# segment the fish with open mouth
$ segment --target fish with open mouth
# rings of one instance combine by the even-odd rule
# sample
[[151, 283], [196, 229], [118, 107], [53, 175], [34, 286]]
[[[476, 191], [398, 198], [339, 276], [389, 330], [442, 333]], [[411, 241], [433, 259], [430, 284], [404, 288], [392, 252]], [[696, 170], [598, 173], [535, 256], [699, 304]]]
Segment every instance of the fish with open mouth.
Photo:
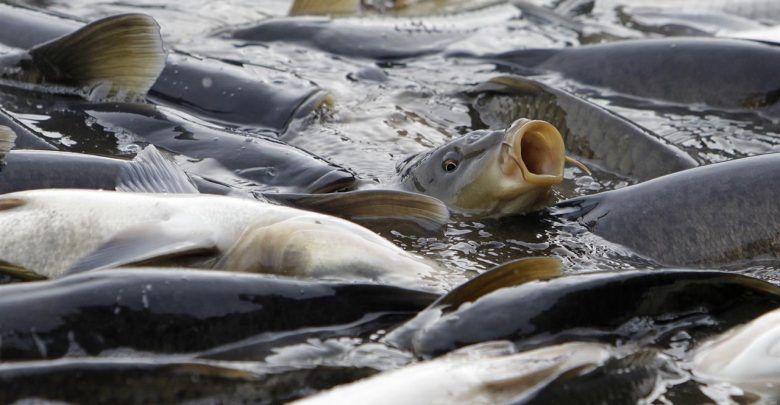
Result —
[[468, 214], [495, 216], [527, 212], [544, 205], [550, 188], [562, 181], [564, 165], [568, 160], [587, 170], [576, 161], [566, 156], [562, 137], [554, 126], [546, 122], [537, 120], [519, 119], [505, 130], [491, 131], [476, 131], [428, 151], [408, 157], [398, 165], [398, 188], [425, 194], [440, 199], [453, 211]]
[[371, 228], [392, 224], [394, 230], [434, 232], [445, 226], [448, 217], [446, 207], [438, 200], [421, 194], [392, 190], [362, 190], [334, 193], [300, 193], [290, 194], [264, 193], [233, 187], [192, 174], [185, 173], [172, 161], [164, 156], [152, 145], [147, 146], [131, 160], [60, 151], [13, 149], [15, 134], [11, 129], [0, 125], [0, 194], [35, 189], [58, 188], [95, 189], [140, 192], [173, 193], [200, 193], [226, 195], [269, 201], [283, 202], [285, 198], [295, 197], [295, 207], [341, 217]]

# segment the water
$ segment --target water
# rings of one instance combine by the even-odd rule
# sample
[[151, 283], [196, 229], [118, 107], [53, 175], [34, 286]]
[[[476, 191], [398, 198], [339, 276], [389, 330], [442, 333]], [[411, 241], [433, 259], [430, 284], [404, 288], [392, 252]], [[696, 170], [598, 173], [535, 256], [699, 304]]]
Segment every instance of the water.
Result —
[[[408, 59], [383, 62], [334, 54], [305, 45], [280, 42], [255, 45], [211, 35], [227, 28], [288, 14], [289, 0], [231, 0], [218, 2], [201, 0], [176, 3], [159, 0], [132, 1], [45, 0], [15, 2], [76, 16], [89, 20], [122, 12], [142, 12], [152, 15], [160, 23], [167, 48], [190, 54], [240, 62], [251, 70], [252, 66], [270, 68], [282, 76], [292, 76], [309, 81], [330, 92], [335, 101], [334, 105], [295, 122], [280, 139], [354, 170], [363, 180], [380, 185], [392, 183], [397, 162], [409, 154], [420, 152], [477, 128], [468, 102], [460, 93], [499, 74], [494, 65], [474, 60], [448, 58], [439, 53]], [[451, 271], [437, 283], [450, 288], [504, 261], [523, 257], [549, 255], [561, 258], [567, 273], [654, 267], [651, 262], [622, 247], [586, 232], [581, 226], [535, 215], [487, 220], [455, 215], [443, 235], [412, 236], [396, 232], [384, 234], [403, 248], [431, 258]], [[537, 18], [529, 18], [509, 2], [453, 2], [444, 16], [400, 17], [373, 15], [363, 18], [346, 16], [342, 24], [388, 26], [411, 32], [409, 40], [414, 41], [418, 32], [443, 32], [459, 38], [445, 47], [447, 52], [491, 53], [526, 47], [540, 48], [574, 46], [607, 39], [657, 37], [657, 30], [640, 31], [609, 9], [572, 17], [577, 26], [584, 26], [585, 35], [568, 26], [550, 24]], [[632, 100], [581, 88], [558, 77], [538, 77], [545, 83], [577, 93], [651, 130], [692, 155], [700, 164], [712, 163], [735, 158], [780, 151], [780, 123], [752, 114], [673, 106], [651, 100]], [[312, 343], [313, 347], [327, 346], [342, 355], [323, 356], [320, 360], [329, 364], [364, 364], [374, 358], [376, 369], [392, 369], [412, 360], [400, 354], [367, 349], [354, 341], [343, 341], [336, 344]], [[593, 177], [568, 167], [563, 184], [554, 191], [559, 198], [625, 187], [633, 181], [597, 171]], [[749, 264], [744, 272], [778, 283], [772, 264]], [[682, 342], [666, 353], [684, 363], [690, 342], [682, 337]], [[295, 356], [302, 350], [308, 360], [313, 350], [289, 348], [279, 352], [274, 361]], [[726, 389], [711, 387], [706, 390], [712, 399], [724, 400]], [[693, 387], [671, 397], [700, 399]], [[662, 397], [656, 403], [668, 403], [671, 399]], [[126, 152], [134, 152], [130, 146], [120, 146]], [[70, 138], [61, 142], [78, 142]]]

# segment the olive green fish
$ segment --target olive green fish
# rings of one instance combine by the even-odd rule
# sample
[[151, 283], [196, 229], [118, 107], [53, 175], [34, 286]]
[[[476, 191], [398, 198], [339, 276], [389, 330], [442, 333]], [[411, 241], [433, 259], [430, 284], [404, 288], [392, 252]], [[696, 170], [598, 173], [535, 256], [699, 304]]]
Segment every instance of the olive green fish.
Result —
[[474, 98], [471, 104], [479, 114], [481, 120], [492, 128], [502, 128], [518, 118], [537, 119], [547, 121], [556, 127], [564, 139], [567, 151], [615, 174], [645, 180], [697, 166], [697, 162], [685, 153], [664, 141], [650, 131], [606, 109], [561, 90], [550, 87], [538, 82], [517, 76], [499, 76], [480, 85], [469, 92]]

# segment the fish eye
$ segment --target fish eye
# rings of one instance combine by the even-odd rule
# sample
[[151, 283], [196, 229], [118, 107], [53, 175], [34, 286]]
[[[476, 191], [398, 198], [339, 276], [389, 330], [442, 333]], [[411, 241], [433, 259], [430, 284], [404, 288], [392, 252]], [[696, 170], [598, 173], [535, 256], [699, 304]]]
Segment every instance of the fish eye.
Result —
[[457, 169], [458, 165], [458, 161], [457, 161], [453, 159], [447, 159], [443, 162], [442, 166], [443, 170], [447, 172], [451, 172]]

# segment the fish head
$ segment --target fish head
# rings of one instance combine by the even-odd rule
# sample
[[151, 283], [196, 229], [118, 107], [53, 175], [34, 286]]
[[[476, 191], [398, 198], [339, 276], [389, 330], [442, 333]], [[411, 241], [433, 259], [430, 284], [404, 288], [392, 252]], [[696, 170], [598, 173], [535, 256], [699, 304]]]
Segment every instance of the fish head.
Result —
[[551, 186], [562, 182], [566, 157], [563, 139], [556, 128], [545, 121], [521, 119], [516, 121], [506, 130], [491, 131], [485, 130], [475, 131], [432, 150], [408, 158], [399, 164], [398, 169], [401, 185], [405, 189], [433, 196], [445, 202], [451, 210], [472, 214], [494, 216], [527, 212], [535, 207], [540, 200], [546, 196]]

